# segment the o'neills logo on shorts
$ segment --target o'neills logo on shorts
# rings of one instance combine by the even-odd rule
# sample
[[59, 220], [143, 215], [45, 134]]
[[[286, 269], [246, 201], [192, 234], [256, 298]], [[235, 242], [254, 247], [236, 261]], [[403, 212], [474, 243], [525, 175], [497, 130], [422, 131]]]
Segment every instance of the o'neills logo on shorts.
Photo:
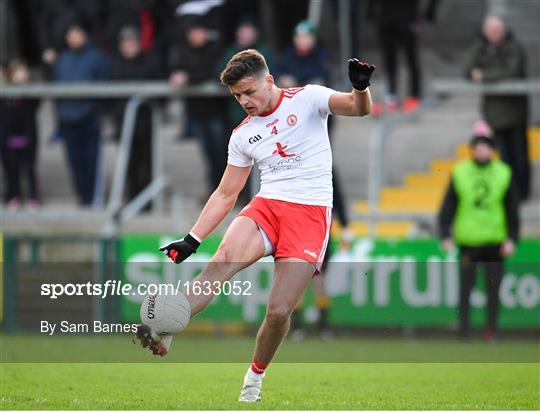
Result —
[[155, 305], [155, 301], [156, 295], [149, 295], [148, 300], [147, 313], [147, 317], [150, 319], [154, 319], [155, 315], [154, 311]]
[[316, 253], [312, 251], [305, 249], [304, 252], [305, 253], [314, 258], [317, 258], [318, 257]]

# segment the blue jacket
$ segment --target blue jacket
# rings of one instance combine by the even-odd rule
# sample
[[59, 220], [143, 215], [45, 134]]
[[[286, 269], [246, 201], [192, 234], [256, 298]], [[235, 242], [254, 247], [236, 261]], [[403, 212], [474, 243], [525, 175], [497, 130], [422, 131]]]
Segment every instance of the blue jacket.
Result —
[[[84, 82], [105, 80], [107, 77], [107, 61], [105, 56], [97, 49], [88, 43], [80, 49], [76, 50], [67, 49], [61, 53], [53, 69], [53, 80], [57, 82]], [[75, 123], [86, 119], [91, 116], [96, 115], [98, 110], [98, 103], [92, 99], [60, 99], [57, 103], [57, 117], [60, 122]]]
[[329, 67], [330, 61], [328, 53], [324, 48], [317, 46], [308, 54], [303, 56], [298, 55], [293, 46], [289, 46], [282, 55], [280, 60], [273, 70], [273, 74], [276, 79], [283, 75], [291, 75], [295, 77], [299, 86], [304, 86], [309, 83], [313, 83], [325, 85], [329, 83], [330, 78]]

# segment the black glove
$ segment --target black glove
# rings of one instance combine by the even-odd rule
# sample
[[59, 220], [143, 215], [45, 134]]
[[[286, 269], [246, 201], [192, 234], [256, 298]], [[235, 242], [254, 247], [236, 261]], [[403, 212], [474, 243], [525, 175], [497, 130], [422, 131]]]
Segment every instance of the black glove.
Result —
[[376, 67], [373, 65], [361, 61], [356, 58], [348, 59], [349, 69], [349, 77], [352, 84], [353, 88], [359, 91], [365, 90], [370, 84], [370, 79], [372, 74]]
[[159, 250], [169, 257], [174, 263], [178, 264], [185, 260], [191, 255], [195, 253], [200, 244], [194, 237], [189, 234], [182, 239], [170, 243], [170, 244], [160, 247]]

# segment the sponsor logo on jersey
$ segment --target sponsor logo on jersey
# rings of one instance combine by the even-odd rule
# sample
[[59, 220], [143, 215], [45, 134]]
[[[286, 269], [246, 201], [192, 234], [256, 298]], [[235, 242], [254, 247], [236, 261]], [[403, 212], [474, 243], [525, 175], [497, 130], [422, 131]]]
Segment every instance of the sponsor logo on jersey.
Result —
[[269, 165], [272, 174], [275, 174], [281, 171], [286, 170], [294, 169], [298, 168], [302, 166], [302, 156], [292, 153], [287, 153], [286, 150], [289, 145], [283, 145], [278, 142], [276, 143], [277, 149], [271, 154], [280, 156], [280, 160]]
[[277, 142], [276, 144], [277, 148], [278, 149], [274, 150], [272, 154], [274, 155], [276, 154], [280, 154], [278, 155], [284, 158], [297, 156], [294, 154], [286, 153], [285, 150], [288, 146], [287, 145], [283, 146], [282, 147], [281, 143]]
[[282, 159], [269, 165], [272, 174], [276, 174], [284, 170], [288, 170], [300, 168], [302, 165], [302, 158], [300, 155], [283, 159]]
[[253, 144], [263, 139], [262, 138], [259, 134], [254, 136], [253, 136], [248, 139], [248, 142], [251, 144]]

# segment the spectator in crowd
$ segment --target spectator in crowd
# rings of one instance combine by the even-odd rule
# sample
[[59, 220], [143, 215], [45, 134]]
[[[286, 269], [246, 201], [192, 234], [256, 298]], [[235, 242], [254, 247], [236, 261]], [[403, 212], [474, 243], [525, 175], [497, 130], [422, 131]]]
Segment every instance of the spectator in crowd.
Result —
[[42, 61], [48, 65], [52, 65], [56, 62], [60, 52], [64, 49], [65, 41], [65, 34], [71, 24], [75, 20], [83, 20], [87, 23], [85, 29], [88, 36], [96, 35], [101, 32], [102, 24], [102, 16], [104, 8], [104, 2], [101, 0], [40, 0], [39, 3], [40, 10], [38, 19], [39, 23], [38, 32], [40, 45], [42, 52]]
[[[508, 163], [512, 169], [515, 179], [520, 199], [525, 200], [529, 196], [530, 184], [530, 166], [528, 156], [527, 127], [528, 115], [528, 97], [524, 95], [485, 95], [482, 99], [482, 111], [485, 119], [494, 133], [494, 138], [501, 155], [502, 160]], [[514, 79], [525, 78], [525, 56], [524, 49], [514, 37], [502, 19], [497, 16], [489, 16], [484, 20], [482, 41], [475, 47], [472, 57], [467, 65], [465, 73], [467, 77], [478, 83], [491, 83], [507, 79]]]
[[[99, 112], [99, 104], [93, 99], [60, 99], [56, 106], [58, 126], [58, 135], [64, 141], [69, 165], [71, 170], [73, 183], [77, 193], [80, 204], [86, 206], [100, 206], [102, 199], [100, 199], [102, 180], [99, 171], [100, 145]], [[53, 70], [53, 80], [60, 83], [64, 82], [84, 82], [104, 80], [107, 75], [107, 66], [105, 58], [93, 45], [88, 36], [85, 23], [81, 20], [76, 20], [69, 25], [65, 38], [68, 48], [60, 54]]]
[[[227, 48], [218, 67], [219, 68], [225, 67], [228, 61], [239, 51], [249, 49], [255, 49], [262, 53], [266, 58], [268, 66], [272, 68], [273, 59], [269, 47], [264, 43], [260, 41], [260, 37], [259, 28], [254, 17], [250, 16], [243, 16], [240, 20], [237, 28], [235, 32], [235, 40], [234, 44]], [[238, 104], [232, 95], [228, 100], [228, 119], [231, 126], [230, 131], [246, 117], [245, 111]]]
[[[0, 100], [0, 148], [5, 180], [5, 200], [10, 211], [19, 209], [22, 199], [22, 182], [26, 181], [28, 188], [28, 206], [33, 209], [39, 206], [40, 198], [36, 169], [37, 147], [36, 110], [38, 106], [38, 100], [28, 99], [13, 98]], [[28, 67], [22, 61], [14, 60], [9, 65], [7, 69], [7, 82], [14, 84], [26, 84], [30, 78]]]
[[[185, 99], [188, 125], [188, 133], [201, 139], [202, 147], [207, 162], [209, 193], [217, 188], [226, 165], [227, 143], [227, 137], [225, 123], [226, 97], [190, 97]], [[210, 30], [201, 19], [193, 22], [186, 32], [187, 44], [178, 46], [172, 49], [170, 64], [171, 71], [170, 76], [170, 83], [175, 87], [180, 88], [190, 85], [198, 85], [208, 82], [214, 83], [216, 78], [215, 70], [222, 53], [219, 42], [210, 40]]]
[[[140, 33], [135, 27], [125, 27], [119, 32], [118, 41], [118, 53], [112, 61], [110, 72], [110, 80], [127, 81], [142, 81], [156, 79], [160, 77], [159, 65], [155, 56], [143, 51]], [[127, 190], [127, 195], [130, 200], [136, 196], [151, 182], [152, 160], [152, 121], [150, 103], [145, 103], [138, 110], [128, 167]], [[119, 139], [122, 126], [125, 108], [127, 103], [126, 99], [114, 101], [111, 110]]]
[[511, 169], [504, 162], [493, 159], [494, 140], [478, 132], [471, 140], [472, 159], [458, 164], [453, 171], [439, 215], [439, 223], [443, 246], [446, 252], [453, 251], [455, 243], [460, 249], [460, 299], [459, 303], [460, 337], [466, 340], [469, 336], [469, 321], [470, 295], [475, 282], [476, 271], [480, 267], [484, 267], [487, 287], [487, 326], [484, 333], [485, 340], [490, 342], [497, 338], [497, 319], [499, 303], [499, 289], [503, 274], [503, 263], [505, 258], [513, 254], [519, 233], [519, 226], [517, 206], [517, 197], [514, 186]]
[[169, 22], [169, 26], [167, 30], [170, 40], [169, 44], [173, 47], [183, 40], [186, 45], [187, 33], [191, 27], [202, 23], [207, 30], [207, 35], [210, 41], [220, 41], [223, 45], [223, 33], [226, 25], [224, 16], [225, 10], [226, 0], [169, 0], [169, 9], [172, 16]]
[[383, 111], [394, 112], [400, 109], [397, 98], [398, 56], [398, 51], [401, 47], [405, 53], [409, 74], [409, 82], [408, 95], [403, 102], [402, 109], [405, 113], [414, 111], [419, 107], [421, 94], [421, 71], [418, 51], [420, 24], [421, 17], [430, 22], [434, 21], [435, 11], [437, 0], [429, 0], [424, 12], [420, 11], [420, 0], [402, 0], [398, 2], [390, 0], [370, 0], [368, 4], [368, 19], [376, 22], [378, 35], [383, 59], [383, 64], [388, 83], [388, 89], [382, 103], [374, 104], [372, 114], [378, 117]]
[[293, 1], [287, 0], [272, 0], [269, 2], [270, 6], [272, 27], [279, 27], [279, 31], [274, 29], [272, 33], [268, 33], [276, 40], [272, 43], [279, 52], [282, 52], [289, 46], [291, 37], [298, 22], [307, 17], [309, 9], [309, 0], [297, 0]]
[[[318, 311], [317, 326], [316, 324], [318, 336], [322, 339], [326, 341], [332, 338], [332, 331], [329, 326], [328, 321], [328, 314], [331, 304], [331, 300], [325, 290], [325, 275], [330, 256], [330, 248], [327, 248], [323, 262], [322, 269], [319, 275], [313, 278], [315, 305]], [[337, 218], [342, 227], [342, 236], [340, 242], [339, 249], [343, 251], [348, 251], [354, 235], [349, 226], [349, 221], [341, 185], [338, 177], [333, 167], [332, 173], [333, 195], [333, 207], [332, 212]], [[296, 341], [301, 341], [307, 335], [302, 323], [302, 314], [303, 298], [296, 307], [291, 316], [291, 338]], [[333, 243], [332, 235], [330, 235], [329, 245]]]
[[303, 20], [297, 24], [294, 30], [293, 43], [284, 52], [274, 70], [276, 76], [277, 82], [280, 87], [289, 87], [308, 84], [307, 83], [325, 85], [329, 83], [329, 55], [326, 49], [318, 44], [316, 27], [309, 20]]
[[133, 0], [129, 1], [121, 0], [108, 0], [105, 5], [106, 22], [103, 34], [105, 46], [109, 49], [114, 50], [117, 48], [117, 44], [120, 32], [124, 27], [133, 27], [138, 30], [140, 48], [146, 53], [152, 52], [159, 62], [165, 64], [167, 56], [166, 50], [168, 33], [166, 31], [169, 26], [169, 22], [171, 19], [171, 9], [170, 5], [167, 1], [159, 0]]
[[223, 21], [226, 22], [223, 33], [224, 43], [229, 45], [234, 44], [237, 39], [237, 34], [238, 28], [243, 22], [252, 21], [257, 31], [258, 37], [261, 32], [261, 23], [259, 19], [261, 16], [261, 2], [246, 0], [228, 0], [224, 3], [223, 10]]

